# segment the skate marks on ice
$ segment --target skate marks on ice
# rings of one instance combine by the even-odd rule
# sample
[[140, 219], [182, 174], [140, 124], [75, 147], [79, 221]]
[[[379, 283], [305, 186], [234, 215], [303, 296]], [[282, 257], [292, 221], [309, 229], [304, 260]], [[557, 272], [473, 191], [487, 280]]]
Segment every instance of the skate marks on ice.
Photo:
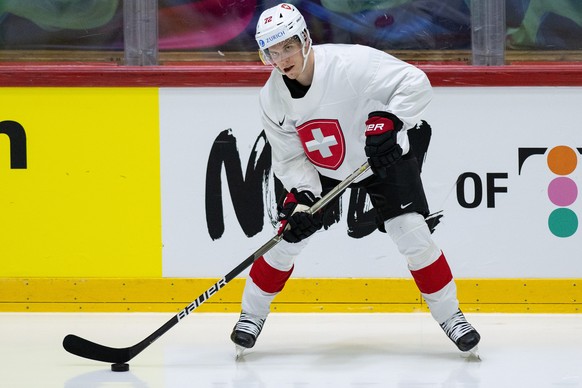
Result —
[[256, 345], [246, 351], [239, 361], [234, 360], [234, 346], [229, 337], [238, 314], [195, 313], [132, 360], [129, 373], [111, 372], [109, 363], [96, 362], [71, 355], [62, 349], [61, 340], [65, 334], [72, 331], [112, 346], [127, 346], [142, 337], [167, 319], [167, 314], [74, 314], [8, 314], [0, 314], [0, 342], [4, 348], [0, 355], [0, 372], [3, 386], [14, 388], [36, 386], [69, 388], [110, 386], [171, 388], [190, 387], [300, 387], [304, 388], [378, 386], [384, 387], [445, 386], [497, 387], [569, 385], [582, 387], [582, 336], [571, 335], [582, 332], [582, 314], [466, 314], [482, 336], [479, 351], [482, 362], [475, 362], [457, 349], [428, 314], [287, 314], [275, 313], [270, 316]]

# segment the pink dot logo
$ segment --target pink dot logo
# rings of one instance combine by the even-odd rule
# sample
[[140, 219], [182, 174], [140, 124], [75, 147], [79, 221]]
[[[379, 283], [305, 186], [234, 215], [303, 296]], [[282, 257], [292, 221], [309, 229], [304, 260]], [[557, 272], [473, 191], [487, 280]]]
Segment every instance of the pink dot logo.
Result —
[[548, 190], [548, 195], [550, 200], [554, 205], [563, 207], [572, 205], [576, 201], [578, 193], [578, 189], [576, 183], [572, 179], [565, 177], [559, 177], [552, 180], [549, 185]]

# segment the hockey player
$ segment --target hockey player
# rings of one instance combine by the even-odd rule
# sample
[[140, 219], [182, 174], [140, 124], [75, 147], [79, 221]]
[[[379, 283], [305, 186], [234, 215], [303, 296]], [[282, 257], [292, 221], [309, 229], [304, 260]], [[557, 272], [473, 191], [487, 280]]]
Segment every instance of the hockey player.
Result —
[[369, 47], [354, 45], [328, 44], [313, 46], [304, 18], [293, 5], [284, 3], [263, 11], [258, 21], [256, 36], [262, 60], [274, 67], [269, 79], [260, 92], [260, 105], [263, 125], [272, 150], [273, 171], [289, 192], [281, 208], [278, 233], [282, 234], [283, 240], [252, 265], [243, 293], [241, 315], [232, 332], [231, 339], [237, 346], [237, 353], [254, 346], [269, 312], [272, 300], [284, 287], [293, 270], [294, 261], [313, 234], [322, 227], [322, 214], [311, 215], [305, 211], [322, 195], [368, 160], [371, 169], [353, 185], [365, 188], [378, 215], [378, 229], [389, 236], [406, 259], [411, 273], [434, 318], [461, 351], [475, 350], [481, 336], [466, 320], [459, 307], [455, 282], [445, 256], [433, 241], [425, 219], [429, 211], [420, 176], [418, 161], [411, 151], [407, 131], [419, 122], [432, 96], [431, 85], [422, 71], [383, 52]]

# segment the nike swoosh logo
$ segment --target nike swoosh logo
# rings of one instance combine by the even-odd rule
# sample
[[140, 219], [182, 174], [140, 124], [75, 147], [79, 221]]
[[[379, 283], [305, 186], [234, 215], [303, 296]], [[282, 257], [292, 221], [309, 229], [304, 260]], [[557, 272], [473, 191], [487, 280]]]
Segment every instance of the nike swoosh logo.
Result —
[[413, 202], [410, 202], [410, 203], [403, 205], [402, 204], [400, 205], [401, 209], [404, 209], [410, 206]]
[[283, 125], [285, 120], [285, 115], [281, 121], [279, 121], [279, 126], [282, 126]]

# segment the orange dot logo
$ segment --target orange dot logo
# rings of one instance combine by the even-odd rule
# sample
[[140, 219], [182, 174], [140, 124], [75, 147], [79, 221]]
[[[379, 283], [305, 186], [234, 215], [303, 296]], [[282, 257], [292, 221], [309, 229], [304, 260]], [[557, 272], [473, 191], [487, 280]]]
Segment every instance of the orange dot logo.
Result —
[[567, 146], [556, 146], [549, 151], [547, 158], [547, 163], [549, 168], [554, 174], [559, 175], [567, 175], [572, 173], [576, 169], [577, 165], [577, 156], [574, 150]]

